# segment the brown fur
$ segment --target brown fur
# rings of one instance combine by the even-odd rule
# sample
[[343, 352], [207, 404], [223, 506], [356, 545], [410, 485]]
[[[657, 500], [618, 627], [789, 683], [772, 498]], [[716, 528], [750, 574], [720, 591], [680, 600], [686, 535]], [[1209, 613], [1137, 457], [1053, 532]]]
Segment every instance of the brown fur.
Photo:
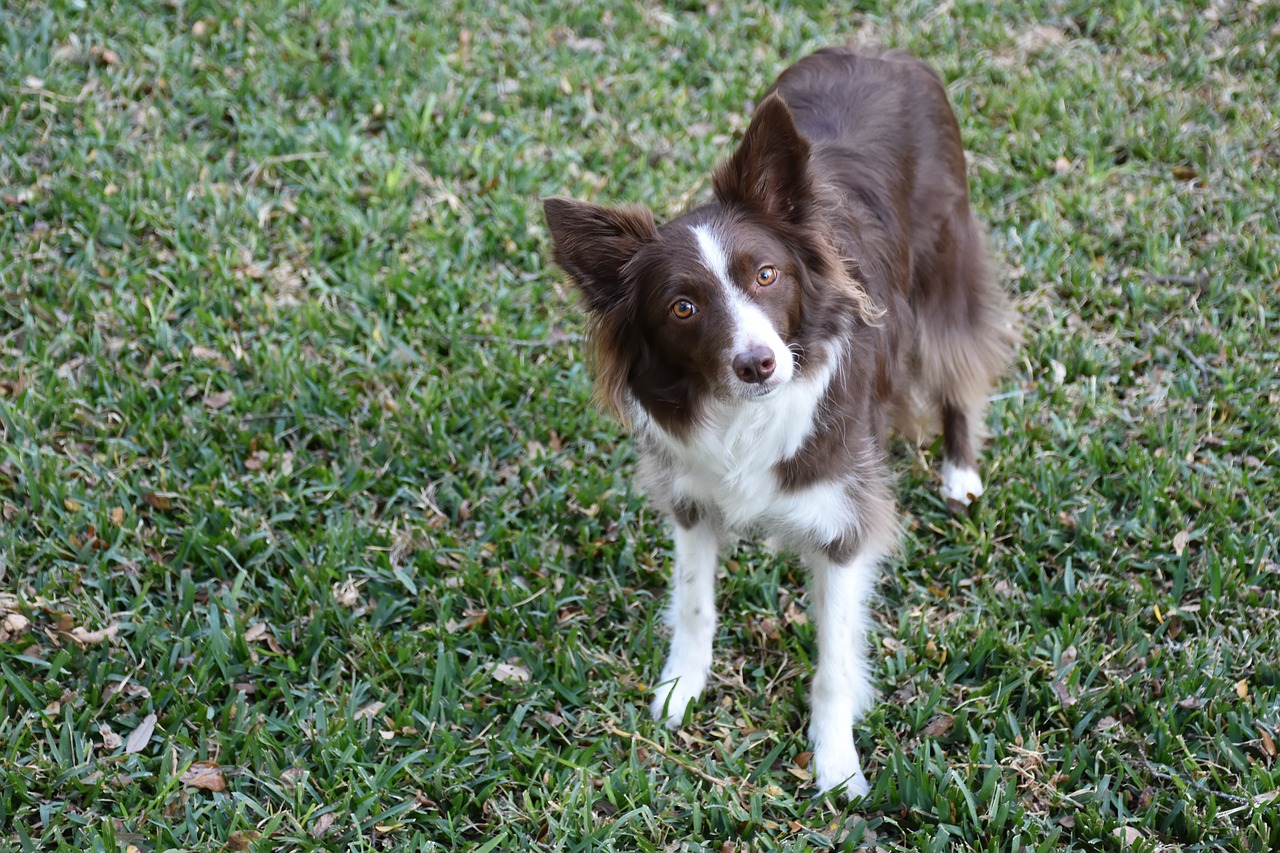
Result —
[[[635, 403], [674, 436], [688, 433], [699, 421], [700, 403], [716, 395], [715, 354], [695, 348], [698, 336], [674, 325], [666, 306], [674, 293], [698, 291], [683, 263], [695, 254], [689, 228], [707, 222], [742, 245], [731, 246], [730, 257], [753, 256], [763, 244], [787, 260], [783, 271], [790, 286], [755, 295], [799, 358], [798, 376], [829, 356], [836, 341], [843, 347], [843, 361], [822, 404], [819, 419], [800, 452], [776, 465], [783, 488], [801, 489], [844, 471], [857, 470], [861, 526], [879, 530], [893, 526], [892, 489], [884, 452], [892, 426], [917, 439], [921, 417], [943, 429], [946, 457], [959, 466], [973, 467], [987, 395], [1008, 361], [1016, 337], [1006, 299], [993, 283], [980, 227], [970, 210], [959, 130], [939, 77], [921, 61], [897, 51], [871, 55], [827, 48], [788, 68], [761, 101], [738, 149], [713, 175], [714, 200], [658, 228], [645, 208], [612, 209], [555, 197], [544, 202], [556, 260], [586, 297], [600, 397], [624, 421]], [[828, 546], [835, 554], [853, 550], [866, 533], [851, 532]], [[669, 511], [679, 500], [658, 486], [653, 496]]]

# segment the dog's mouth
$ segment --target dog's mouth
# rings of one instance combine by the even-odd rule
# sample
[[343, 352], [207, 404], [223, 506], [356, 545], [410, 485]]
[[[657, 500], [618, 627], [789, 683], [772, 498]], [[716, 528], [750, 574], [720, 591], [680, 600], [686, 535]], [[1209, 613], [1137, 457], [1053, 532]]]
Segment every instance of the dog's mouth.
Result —
[[774, 380], [758, 383], [748, 383], [734, 380], [727, 389], [730, 397], [747, 401], [758, 401], [766, 399], [775, 394], [787, 382], [779, 380]]

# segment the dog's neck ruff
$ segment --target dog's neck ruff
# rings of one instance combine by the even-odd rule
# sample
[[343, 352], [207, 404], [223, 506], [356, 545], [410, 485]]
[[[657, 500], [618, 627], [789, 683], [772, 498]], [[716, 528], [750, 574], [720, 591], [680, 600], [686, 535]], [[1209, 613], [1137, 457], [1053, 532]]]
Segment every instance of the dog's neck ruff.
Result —
[[753, 399], [708, 399], [704, 401], [698, 419], [689, 431], [681, 435], [666, 430], [638, 404], [633, 404], [633, 421], [639, 437], [662, 451], [676, 468], [700, 481], [719, 481], [721, 485], [732, 488], [733, 484], [755, 479], [800, 451], [821, 420], [821, 404], [842, 361], [840, 349], [833, 347], [818, 364], [808, 363], [807, 369], [766, 396]]

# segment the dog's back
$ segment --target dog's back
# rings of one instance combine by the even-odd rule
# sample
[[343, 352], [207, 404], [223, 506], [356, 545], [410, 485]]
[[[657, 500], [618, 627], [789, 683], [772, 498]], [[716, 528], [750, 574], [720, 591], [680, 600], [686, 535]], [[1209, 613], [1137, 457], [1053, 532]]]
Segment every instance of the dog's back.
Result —
[[[844, 257], [857, 260], [864, 285], [875, 303], [888, 307], [887, 355], [897, 363], [883, 366], [885, 377], [901, 380], [880, 390], [894, 423], [908, 438], [917, 439], [927, 432], [944, 432], [949, 466], [943, 477], [977, 466], [974, 451], [982, 412], [993, 381], [1008, 363], [1015, 337], [1007, 302], [990, 272], [982, 229], [971, 213], [960, 132], [940, 76], [928, 65], [905, 52], [859, 53], [847, 48], [829, 48], [808, 56], [786, 70], [770, 90], [784, 97], [798, 128], [813, 143], [812, 165], [843, 198], [848, 224], [834, 231]], [[944, 483], [948, 497], [966, 504], [971, 484]]]

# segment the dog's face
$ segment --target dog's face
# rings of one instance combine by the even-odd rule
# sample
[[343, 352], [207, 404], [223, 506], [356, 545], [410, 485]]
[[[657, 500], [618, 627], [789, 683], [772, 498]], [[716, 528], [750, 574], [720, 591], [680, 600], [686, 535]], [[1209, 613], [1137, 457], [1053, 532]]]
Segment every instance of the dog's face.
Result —
[[788, 345], [799, 322], [801, 306], [793, 256], [767, 228], [745, 222], [729, 222], [714, 218], [692, 224], [680, 219], [662, 228], [657, 239], [633, 257], [635, 276], [631, 283], [636, 300], [636, 324], [655, 361], [706, 389], [719, 398], [752, 399], [765, 397], [794, 377], [794, 356]]
[[822, 238], [806, 231], [812, 199], [808, 143], [800, 136], [782, 100], [772, 96], [759, 107], [737, 152], [714, 176], [716, 201], [658, 228], [645, 208], [609, 208], [561, 198], [547, 199], [543, 204], [554, 242], [554, 257], [582, 293], [591, 318], [598, 379], [603, 397], [625, 418], [628, 397], [670, 427], [694, 420], [703, 399], [750, 400], [765, 398], [794, 378], [803, 355], [796, 338], [805, 321], [805, 292], [821, 274], [814, 264], [831, 253], [811, 244]]

